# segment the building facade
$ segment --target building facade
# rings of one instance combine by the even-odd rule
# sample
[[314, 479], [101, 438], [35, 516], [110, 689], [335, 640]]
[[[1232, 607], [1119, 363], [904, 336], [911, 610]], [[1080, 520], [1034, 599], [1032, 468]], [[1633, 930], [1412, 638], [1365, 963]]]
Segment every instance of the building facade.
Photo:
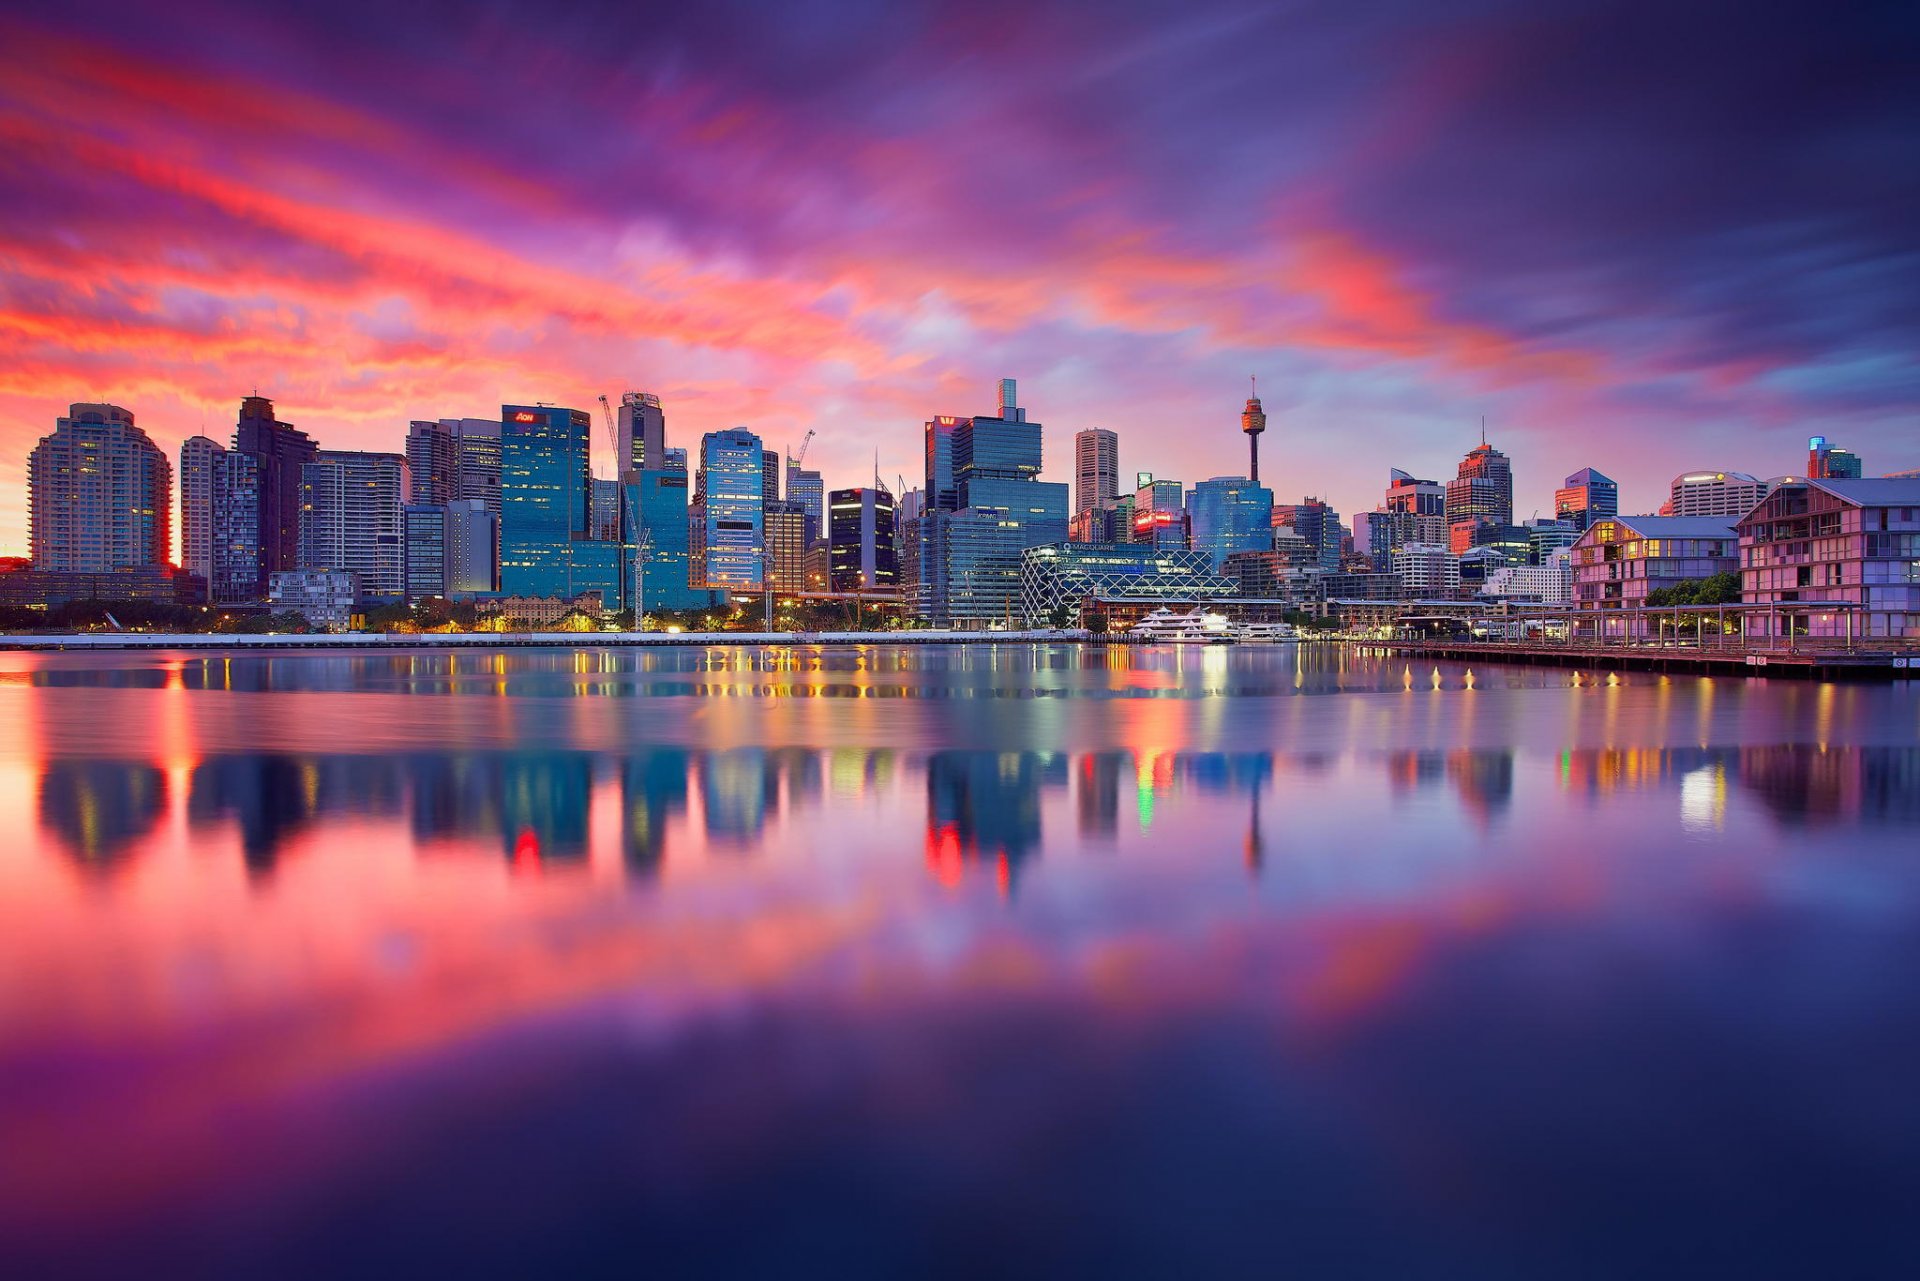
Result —
[[1568, 476], [1563, 486], [1555, 493], [1555, 518], [1573, 526], [1577, 532], [1582, 532], [1597, 520], [1618, 515], [1618, 484], [1595, 469], [1589, 467]]
[[806, 590], [807, 516], [803, 503], [788, 500], [766, 503], [764, 511], [764, 521], [768, 580], [772, 591], [783, 593], [799, 593]]
[[1648, 593], [1738, 569], [1738, 541], [1731, 523], [1717, 518], [1631, 516], [1600, 521], [1583, 533], [1572, 549], [1574, 604], [1578, 609], [1598, 611], [1644, 607]]
[[830, 576], [831, 591], [840, 592], [892, 593], [899, 587], [893, 495], [881, 488], [859, 488], [831, 491], [828, 501]]
[[1239, 552], [1264, 550], [1272, 548], [1273, 497], [1270, 490], [1243, 477], [1216, 477], [1196, 483], [1187, 503], [1190, 547], [1206, 556], [1212, 570], [1218, 574], [1228, 557]]
[[1504, 453], [1483, 442], [1465, 455], [1459, 466], [1456, 478], [1446, 485], [1445, 513], [1449, 529], [1450, 546], [1456, 555], [1472, 547], [1472, 526], [1485, 521], [1510, 526], [1513, 518], [1513, 483], [1510, 460]]
[[214, 575], [214, 504], [215, 475], [219, 458], [228, 452], [224, 446], [204, 435], [196, 435], [185, 441], [181, 447], [179, 473], [179, 492], [181, 523], [180, 566], [211, 583]]
[[409, 490], [406, 500], [409, 505], [443, 507], [458, 495], [460, 487], [460, 454], [454, 428], [449, 423], [435, 420], [415, 420], [410, 423], [405, 444], [405, 453], [409, 474]]
[[1159, 548], [1144, 544], [1084, 544], [1065, 542], [1022, 550], [1020, 571], [1021, 615], [1026, 626], [1047, 626], [1058, 608], [1072, 612], [1075, 626], [1084, 621], [1083, 612], [1089, 602], [1133, 602], [1153, 607], [1165, 604], [1192, 604], [1236, 595], [1236, 581], [1220, 573], [1207, 554], [1199, 549]]
[[302, 469], [300, 528], [300, 568], [307, 570], [342, 570], [354, 573], [363, 598], [403, 599], [406, 591], [403, 516], [409, 477], [406, 458], [398, 454], [351, 451], [319, 451]]
[[[1737, 523], [1743, 600], [1748, 604], [1787, 606], [1781, 613], [1748, 619], [1749, 635], [1789, 635], [1796, 628], [1817, 636], [1920, 637], [1920, 478], [1838, 478], [1780, 486]], [[1845, 611], [1810, 611], [1808, 603], [1845, 604]]]
[[96, 572], [170, 563], [172, 470], [165, 454], [135, 425], [133, 413], [116, 405], [77, 403], [32, 450], [27, 463], [31, 557], [35, 568], [43, 571]]
[[704, 511], [705, 584], [711, 587], [728, 590], [759, 590], [764, 574], [764, 486], [763, 447], [759, 437], [743, 427], [707, 434], [702, 441], [701, 494]]
[[255, 539], [258, 562], [255, 586], [250, 594], [255, 600], [267, 595], [271, 573], [300, 567], [300, 522], [302, 471], [306, 464], [313, 461], [318, 449], [307, 434], [276, 418], [272, 400], [255, 395], [243, 399], [236, 426], [233, 450], [250, 456], [254, 463], [256, 497], [254, 512], [257, 524]]
[[1830, 443], [1824, 436], [1816, 435], [1809, 438], [1807, 474], [1808, 479], [1856, 479], [1864, 476], [1863, 460], [1851, 451]]
[[312, 626], [335, 632], [348, 630], [361, 605], [357, 582], [352, 572], [336, 570], [297, 570], [293, 571], [276, 571], [270, 576], [267, 598], [273, 611], [298, 613]]
[[1087, 428], [1075, 435], [1075, 463], [1074, 514], [1078, 515], [1108, 504], [1118, 496], [1118, 434], [1107, 428]]
[[658, 395], [630, 390], [622, 395], [616, 421], [616, 479], [631, 484], [637, 472], [648, 470], [659, 470], [665, 468], [666, 448], [664, 413]]
[[1682, 517], [1714, 517], [1737, 518], [1751, 510], [1768, 493], [1768, 483], [1740, 472], [1719, 471], [1684, 473], [1674, 478], [1670, 486], [1670, 497], [1661, 514]]

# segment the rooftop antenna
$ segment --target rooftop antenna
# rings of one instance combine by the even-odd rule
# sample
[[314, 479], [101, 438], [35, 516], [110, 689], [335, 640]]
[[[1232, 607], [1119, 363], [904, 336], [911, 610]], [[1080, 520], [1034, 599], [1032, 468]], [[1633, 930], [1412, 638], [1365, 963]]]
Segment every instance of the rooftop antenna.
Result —
[[1483, 414], [1480, 419], [1480, 442], [1482, 447], [1486, 447], [1486, 430], [1485, 428], [1486, 420]]

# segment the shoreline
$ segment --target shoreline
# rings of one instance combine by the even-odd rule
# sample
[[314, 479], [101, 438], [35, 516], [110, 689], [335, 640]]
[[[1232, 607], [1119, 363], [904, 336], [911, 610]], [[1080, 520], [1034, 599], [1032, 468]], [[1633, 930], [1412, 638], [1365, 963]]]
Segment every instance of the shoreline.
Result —
[[893, 632], [692, 632], [352, 633], [262, 635], [197, 633], [100, 633], [0, 635], [0, 651], [66, 652], [156, 650], [345, 650], [553, 648], [654, 648], [730, 646], [834, 646], [1047, 643], [1138, 644], [1124, 633], [1098, 637], [1079, 630], [996, 631], [952, 631], [922, 630]]

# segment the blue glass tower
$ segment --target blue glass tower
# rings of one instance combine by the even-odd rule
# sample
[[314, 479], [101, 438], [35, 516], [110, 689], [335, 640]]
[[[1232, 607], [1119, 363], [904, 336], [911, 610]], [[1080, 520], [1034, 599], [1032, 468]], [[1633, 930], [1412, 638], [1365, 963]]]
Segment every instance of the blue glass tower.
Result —
[[1189, 497], [1188, 509], [1192, 549], [1206, 553], [1217, 572], [1228, 556], [1241, 551], [1266, 550], [1272, 548], [1272, 491], [1243, 477], [1216, 477], [1197, 483]]
[[573, 541], [588, 539], [591, 478], [589, 451], [591, 420], [587, 413], [553, 406], [502, 406], [501, 463], [501, 586], [507, 595], [570, 596], [578, 590], [573, 583]]
[[760, 438], [743, 427], [707, 434], [702, 441], [701, 457], [706, 530], [706, 582], [722, 589], [758, 590], [762, 582], [764, 553], [764, 489], [763, 450]]

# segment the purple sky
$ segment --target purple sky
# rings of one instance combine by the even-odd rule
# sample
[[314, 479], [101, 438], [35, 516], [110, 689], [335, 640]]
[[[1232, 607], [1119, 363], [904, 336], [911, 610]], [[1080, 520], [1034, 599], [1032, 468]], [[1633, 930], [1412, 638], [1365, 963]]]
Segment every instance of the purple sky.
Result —
[[1349, 514], [1375, 505], [1390, 465], [1442, 479], [1479, 432], [1514, 456], [1520, 514], [1547, 509], [1561, 476], [1590, 464], [1620, 479], [1626, 509], [1651, 510], [1679, 470], [1797, 471], [1812, 431], [1858, 450], [1872, 473], [1920, 465], [1920, 25], [1911, 6], [1591, 3], [1283, 4], [788, 3], [779, 5], [329, 4], [297, 17], [268, 6], [12, 3], [0, 33], [0, 551], [24, 551], [24, 454], [75, 399], [124, 403], [169, 451], [196, 430], [227, 437], [240, 396], [257, 387], [328, 446], [397, 448], [410, 417], [493, 416], [503, 400], [584, 406], [631, 388], [662, 395], [674, 444], [740, 423], [782, 448], [819, 429], [811, 454], [834, 484], [917, 473], [922, 419], [990, 409], [995, 378], [1012, 375], [1048, 433], [1049, 472], [1065, 479], [1076, 428], [1119, 429], [1122, 468], [1197, 479], [1245, 469], [1236, 415], [1255, 372], [1270, 414], [1262, 472], [1284, 501], [1318, 493]]

